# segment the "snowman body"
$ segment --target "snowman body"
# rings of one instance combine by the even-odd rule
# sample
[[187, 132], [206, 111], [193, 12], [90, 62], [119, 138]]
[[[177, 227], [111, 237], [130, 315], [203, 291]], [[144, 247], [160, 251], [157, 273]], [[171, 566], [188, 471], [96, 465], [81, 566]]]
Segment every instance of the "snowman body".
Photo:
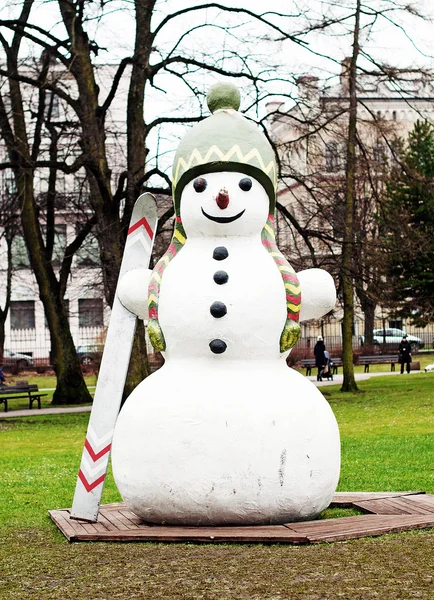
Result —
[[[159, 313], [160, 323], [166, 339], [166, 361], [176, 358], [212, 357], [218, 368], [229, 360], [270, 359], [279, 359], [279, 337], [285, 323], [286, 308], [285, 303], [285, 292], [279, 272], [269, 254], [262, 245], [260, 235], [255, 236], [221, 238], [217, 237], [188, 238], [183, 249], [166, 268], [161, 286]], [[213, 356], [208, 344], [216, 339], [223, 339], [228, 348], [219, 356]], [[226, 307], [226, 314], [221, 317], [213, 317], [211, 307], [220, 303]], [[224, 259], [216, 260], [213, 255], [226, 252], [228, 256]], [[226, 283], [215, 283], [220, 278], [227, 278]]]
[[[268, 198], [262, 186], [253, 179], [248, 194], [240, 190], [241, 172], [207, 174], [208, 194], [194, 191], [195, 180], [186, 185], [181, 202], [181, 215], [187, 238], [183, 248], [166, 267], [161, 282], [159, 301], [159, 321], [166, 341], [165, 364], [137, 387], [127, 400], [118, 418], [112, 446], [113, 473], [120, 492], [133, 511], [148, 522], [191, 525], [259, 524], [280, 523], [313, 518], [330, 504], [339, 478], [340, 449], [338, 428], [333, 413], [323, 396], [311, 382], [285, 364], [286, 353], [280, 353], [279, 340], [286, 318], [286, 296], [281, 276], [273, 259], [261, 242], [261, 231], [268, 216]], [[221, 212], [215, 201], [219, 189], [229, 190], [230, 204]]]

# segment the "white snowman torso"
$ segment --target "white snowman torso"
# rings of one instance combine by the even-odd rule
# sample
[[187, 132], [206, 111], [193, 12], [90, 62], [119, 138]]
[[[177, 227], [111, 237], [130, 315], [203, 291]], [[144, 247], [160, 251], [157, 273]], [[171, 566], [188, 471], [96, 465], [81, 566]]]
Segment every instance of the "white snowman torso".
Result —
[[205, 357], [212, 352], [209, 345], [214, 340], [220, 340], [228, 346], [218, 359], [225, 360], [258, 358], [266, 360], [279, 358], [279, 338], [286, 321], [286, 306], [285, 291], [280, 274], [272, 258], [263, 246], [259, 235], [252, 237], [232, 237], [228, 238], [208, 237], [187, 239], [185, 246], [166, 268], [160, 290], [159, 318], [166, 342], [166, 360], [187, 357]]
[[[261, 232], [268, 216], [269, 200], [264, 188], [256, 181], [236, 172], [207, 173], [186, 185], [181, 197], [181, 215], [187, 238], [186, 243], [164, 269], [159, 292], [158, 318], [166, 345], [164, 366], [139, 385], [127, 400], [119, 416], [113, 441], [112, 457], [115, 480], [124, 499], [138, 515], [150, 522], [194, 525], [280, 523], [315, 517], [330, 503], [338, 482], [340, 455], [338, 427], [329, 405], [311, 382], [287, 366], [279, 347], [279, 339], [286, 321], [287, 308], [284, 283], [274, 260], [262, 243]], [[215, 204], [219, 195], [227, 201]]]

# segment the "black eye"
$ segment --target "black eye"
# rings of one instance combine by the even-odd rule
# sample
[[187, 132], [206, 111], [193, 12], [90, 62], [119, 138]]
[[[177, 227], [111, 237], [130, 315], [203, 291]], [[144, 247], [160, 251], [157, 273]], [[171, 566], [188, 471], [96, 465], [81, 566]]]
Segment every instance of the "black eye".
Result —
[[194, 180], [193, 185], [194, 188], [196, 192], [200, 193], [204, 191], [205, 190], [207, 186], [207, 182], [206, 179], [202, 178], [198, 178]]
[[249, 178], [244, 178], [239, 181], [239, 187], [244, 191], [248, 191], [251, 189], [252, 185], [252, 180]]

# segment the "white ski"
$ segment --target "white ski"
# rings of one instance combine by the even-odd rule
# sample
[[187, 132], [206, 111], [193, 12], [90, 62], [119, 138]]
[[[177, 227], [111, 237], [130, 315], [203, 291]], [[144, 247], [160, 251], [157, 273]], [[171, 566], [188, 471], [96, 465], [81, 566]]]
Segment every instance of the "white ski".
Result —
[[[113, 305], [92, 408], [80, 466], [70, 517], [94, 523], [97, 519], [108, 465], [113, 434], [121, 403], [133, 342], [137, 317], [126, 309], [120, 302], [116, 292]], [[139, 267], [148, 267], [153, 245], [157, 223], [157, 210], [154, 197], [150, 194], [143, 194], [137, 200], [133, 210], [118, 281], [127, 271]]]

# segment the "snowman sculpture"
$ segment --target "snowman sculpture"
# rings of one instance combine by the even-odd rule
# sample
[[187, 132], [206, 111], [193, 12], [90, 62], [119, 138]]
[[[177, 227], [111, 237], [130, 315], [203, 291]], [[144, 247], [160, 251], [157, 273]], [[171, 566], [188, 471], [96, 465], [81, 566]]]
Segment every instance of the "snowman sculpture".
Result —
[[185, 525], [276, 524], [313, 518], [329, 505], [339, 480], [340, 446], [338, 426], [329, 405], [313, 383], [287, 366], [285, 359], [300, 337], [299, 320], [318, 318], [333, 308], [336, 294], [332, 279], [324, 270], [312, 269], [296, 274], [276, 246], [274, 232], [276, 167], [272, 148], [258, 128], [239, 113], [239, 90], [230, 84], [216, 84], [208, 93], [208, 104], [212, 115], [193, 127], [182, 140], [175, 156], [173, 182], [176, 223], [171, 245], [153, 270], [140, 269], [126, 273], [119, 287], [120, 302], [147, 322], [151, 343], [164, 354], [166, 364], [140, 384], [128, 398], [117, 420], [112, 447], [112, 465], [116, 484], [129, 508], [147, 522]]

